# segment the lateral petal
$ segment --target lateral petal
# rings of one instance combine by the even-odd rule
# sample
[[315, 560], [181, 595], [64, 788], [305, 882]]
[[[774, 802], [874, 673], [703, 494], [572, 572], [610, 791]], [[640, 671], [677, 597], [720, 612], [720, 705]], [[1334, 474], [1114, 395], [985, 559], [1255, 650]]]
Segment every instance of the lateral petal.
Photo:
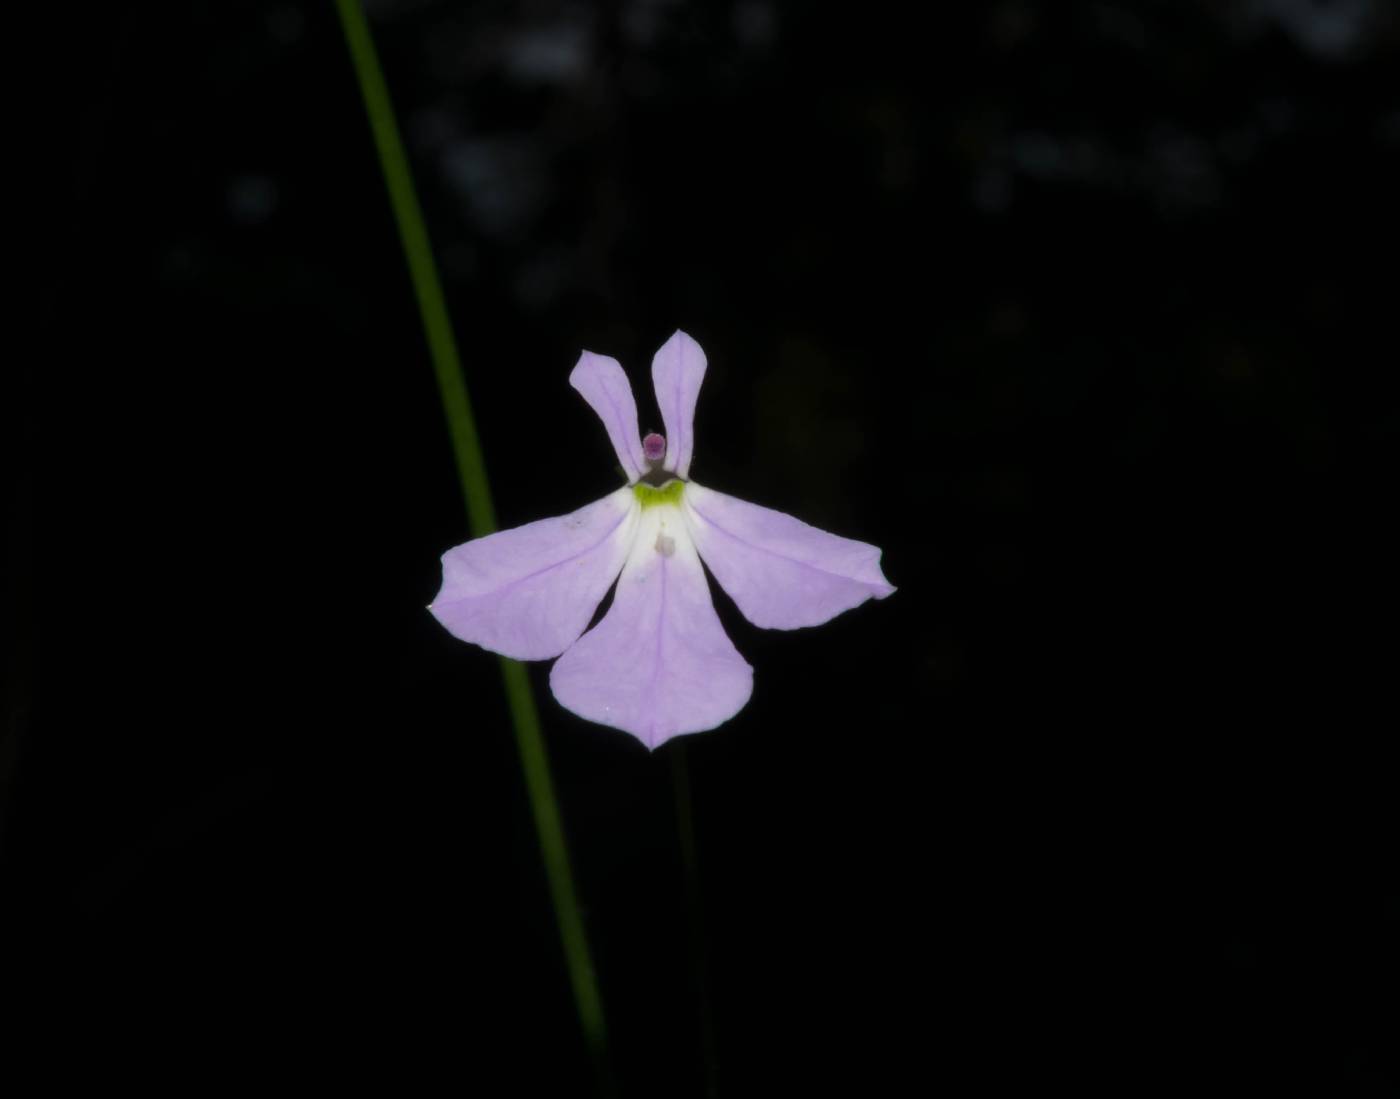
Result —
[[687, 478], [692, 458], [694, 413], [707, 364], [705, 355], [699, 344], [683, 331], [677, 330], [654, 356], [652, 367], [654, 389], [666, 430], [667, 448], [664, 469], [682, 478]]
[[429, 610], [454, 636], [518, 660], [541, 660], [556, 656], [577, 640], [624, 565], [641, 510], [631, 489], [623, 488], [568, 515], [533, 522], [461, 544], [443, 554], [443, 584]]
[[691, 482], [686, 485], [682, 506], [695, 547], [715, 578], [751, 623], [764, 628], [791, 629], [820, 624], [871, 598], [884, 598], [897, 590], [885, 580], [880, 567], [880, 548], [825, 532], [784, 513], [749, 503]]
[[630, 484], [636, 482], [647, 469], [640, 438], [637, 409], [633, 392], [624, 370], [616, 359], [584, 351], [569, 378], [570, 383], [585, 399], [602, 421]]
[[709, 586], [678, 507], [656, 506], [643, 509], [633, 548], [620, 577], [614, 601], [602, 621], [568, 649], [551, 670], [550, 685], [560, 704], [582, 717], [629, 732], [653, 750], [671, 737], [710, 729], [730, 718], [745, 705], [752, 691], [752, 669], [732, 645], [715, 612]]

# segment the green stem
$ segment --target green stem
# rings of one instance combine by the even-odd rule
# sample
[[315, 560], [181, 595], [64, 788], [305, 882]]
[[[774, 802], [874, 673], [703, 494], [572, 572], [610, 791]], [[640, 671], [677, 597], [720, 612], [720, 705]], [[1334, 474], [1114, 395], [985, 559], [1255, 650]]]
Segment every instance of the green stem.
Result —
[[[357, 0], [335, 0], [363, 99], [412, 281], [446, 417], [472, 535], [478, 538], [494, 531], [496, 523], [481, 447], [445, 301], [411, 174], [370, 31]], [[523, 664], [502, 657], [502, 674], [547, 878], [581, 1027], [606, 1091], [611, 1091], [606, 1066], [606, 1034], [603, 1010], [575, 888], [533, 694]]]

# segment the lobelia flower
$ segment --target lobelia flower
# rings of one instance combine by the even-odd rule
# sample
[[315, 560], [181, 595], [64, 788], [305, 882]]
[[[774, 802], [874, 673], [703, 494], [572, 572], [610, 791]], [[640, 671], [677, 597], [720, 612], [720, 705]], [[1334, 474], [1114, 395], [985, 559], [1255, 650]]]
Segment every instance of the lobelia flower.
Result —
[[[627, 486], [577, 511], [469, 541], [443, 554], [443, 586], [429, 609], [454, 636], [517, 660], [558, 659], [550, 674], [550, 687], [561, 705], [583, 718], [627, 731], [653, 749], [672, 737], [711, 729], [735, 715], [751, 697], [752, 669], [734, 647], [717, 617], [701, 560], [753, 625], [781, 630], [817, 625], [872, 598], [885, 598], [895, 590], [881, 574], [879, 548], [824, 532], [789, 516], [703, 487], [689, 478], [695, 409], [707, 358], [696, 341], [678, 330], [652, 359], [653, 382], [666, 433], [640, 437], [633, 390], [617, 360], [584, 351], [569, 380], [600, 417], [627, 477]], [[603, 619], [585, 634], [589, 621], [616, 580], [616, 596]]]

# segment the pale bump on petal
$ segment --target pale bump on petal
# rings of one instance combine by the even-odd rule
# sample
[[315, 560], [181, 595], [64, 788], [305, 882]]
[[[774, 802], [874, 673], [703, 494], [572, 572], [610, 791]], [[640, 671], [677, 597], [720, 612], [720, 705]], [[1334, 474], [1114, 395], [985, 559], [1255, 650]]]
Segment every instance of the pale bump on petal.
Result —
[[443, 555], [443, 585], [429, 610], [452, 635], [517, 660], [540, 660], [556, 657], [578, 639], [625, 563], [641, 510], [631, 488], [623, 488], [566, 516], [545, 519], [476, 539], [455, 547]]
[[711, 729], [735, 715], [747, 702], [752, 692], [752, 670], [725, 633], [715, 611], [708, 583], [678, 507], [656, 506], [644, 510], [612, 604], [602, 621], [570, 647], [551, 669], [550, 684], [557, 701], [580, 717], [629, 732], [652, 750], [672, 737]]
[[584, 351], [569, 377], [570, 385], [580, 393], [602, 421], [630, 484], [638, 480], [647, 469], [639, 430], [637, 408], [633, 392], [624, 370], [616, 359]]
[[707, 363], [705, 355], [699, 344], [683, 331], [677, 330], [658, 351], [652, 360], [652, 375], [656, 397], [666, 430], [667, 452], [663, 468], [684, 479], [688, 476], [693, 450], [693, 426], [695, 410]]
[[791, 516], [690, 483], [686, 487], [682, 505], [692, 540], [707, 568], [749, 621], [762, 628], [789, 629], [818, 625], [872, 598], [883, 599], [897, 590], [882, 576], [880, 548], [823, 531]]

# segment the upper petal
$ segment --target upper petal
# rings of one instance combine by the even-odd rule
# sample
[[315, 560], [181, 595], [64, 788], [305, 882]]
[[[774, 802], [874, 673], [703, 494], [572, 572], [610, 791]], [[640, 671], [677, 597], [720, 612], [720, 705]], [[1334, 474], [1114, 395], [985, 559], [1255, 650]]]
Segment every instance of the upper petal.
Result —
[[880, 568], [880, 548], [831, 534], [792, 517], [691, 483], [686, 485], [682, 504], [696, 548], [721, 586], [751, 622], [763, 628], [789, 629], [820, 624], [870, 598], [885, 598], [896, 589], [885, 580]]
[[703, 349], [688, 335], [678, 329], [654, 356], [652, 367], [654, 389], [665, 427], [668, 446], [664, 468], [682, 478], [687, 478], [692, 457], [694, 412], [707, 363]]
[[675, 506], [657, 506], [644, 509], [631, 553], [622, 572], [612, 606], [601, 622], [564, 653], [551, 670], [550, 684], [558, 702], [584, 718], [628, 731], [652, 749], [674, 736], [710, 729], [731, 717], [745, 705], [752, 691], [752, 670], [732, 645], [717, 617], [703, 569], [686, 532], [684, 520]]
[[556, 657], [580, 636], [625, 562], [640, 510], [632, 490], [625, 487], [568, 515], [538, 521], [461, 544], [443, 555], [443, 586], [429, 609], [453, 635], [515, 659], [536, 660]]
[[623, 369], [616, 359], [584, 351], [569, 378], [570, 383], [584, 398], [603, 422], [615, 451], [630, 483], [636, 482], [647, 468], [640, 438], [637, 410], [632, 389]]

